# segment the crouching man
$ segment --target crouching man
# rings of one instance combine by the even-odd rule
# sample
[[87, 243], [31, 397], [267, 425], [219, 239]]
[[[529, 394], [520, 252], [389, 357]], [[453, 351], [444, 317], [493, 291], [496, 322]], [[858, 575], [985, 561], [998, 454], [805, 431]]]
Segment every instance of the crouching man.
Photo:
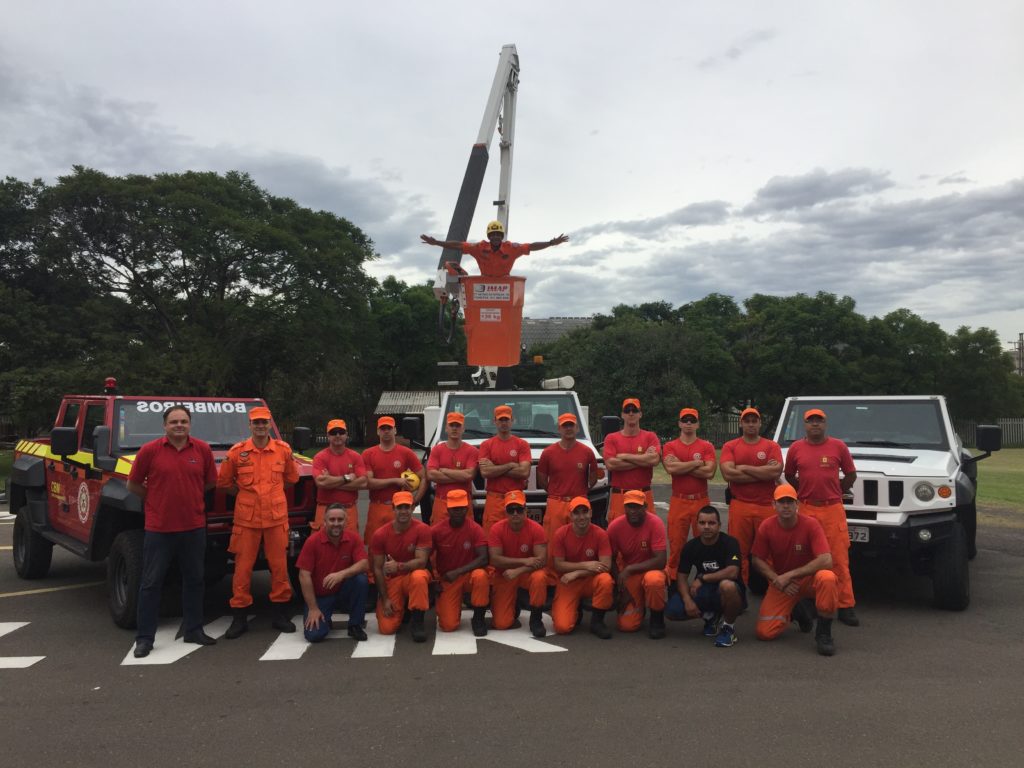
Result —
[[602, 639], [608, 639], [612, 636], [604, 621], [606, 611], [611, 608], [613, 601], [614, 581], [611, 575], [611, 546], [607, 533], [591, 523], [593, 510], [587, 497], [575, 497], [570, 502], [570, 523], [561, 527], [555, 532], [552, 544], [553, 568], [560, 577], [556, 588], [552, 609], [552, 616], [555, 633], [566, 634], [574, 631], [578, 618], [580, 598], [589, 597], [592, 603], [590, 631]]

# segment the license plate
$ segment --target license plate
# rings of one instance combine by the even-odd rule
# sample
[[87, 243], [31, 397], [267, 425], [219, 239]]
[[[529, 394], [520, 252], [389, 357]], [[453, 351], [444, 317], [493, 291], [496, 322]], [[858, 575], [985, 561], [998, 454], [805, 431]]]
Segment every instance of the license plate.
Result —
[[862, 526], [848, 526], [848, 534], [851, 542], [864, 543], [869, 542], [869, 537], [870, 529]]

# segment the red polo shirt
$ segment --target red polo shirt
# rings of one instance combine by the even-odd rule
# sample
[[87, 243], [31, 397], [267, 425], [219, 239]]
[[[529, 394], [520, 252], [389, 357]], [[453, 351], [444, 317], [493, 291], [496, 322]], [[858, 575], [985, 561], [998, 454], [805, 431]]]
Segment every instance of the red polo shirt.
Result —
[[[780, 446], [774, 441], [761, 437], [754, 443], [747, 443], [742, 437], [726, 442], [721, 451], [720, 458], [721, 463], [731, 462], [735, 465], [756, 466], [765, 466], [772, 460], [781, 465], [783, 461]], [[777, 484], [775, 480], [769, 480], [747, 483], [729, 483], [731, 496], [738, 501], [766, 506], [772, 506], [774, 490]]]
[[[476, 468], [478, 463], [478, 452], [476, 447], [464, 442], [460, 443], [459, 448], [453, 451], [446, 442], [442, 442], [431, 449], [427, 467], [431, 469], [456, 469], [463, 470]], [[439, 499], [446, 499], [449, 491], [459, 489], [464, 490], [472, 499], [473, 487], [472, 480], [460, 483], [435, 483], [435, 496]]]
[[819, 501], [837, 503], [843, 499], [839, 475], [841, 469], [845, 475], [855, 471], [855, 466], [849, 450], [844, 442], [828, 436], [823, 443], [813, 444], [804, 439], [797, 440], [790, 447], [786, 457], [785, 474], [798, 476], [798, 497], [800, 501]]
[[551, 553], [552, 557], [562, 558], [568, 563], [579, 563], [599, 560], [600, 556], [611, 556], [611, 545], [607, 532], [598, 526], [591, 524], [583, 537], [577, 535], [571, 523], [561, 527], [554, 533]]
[[[372, 472], [375, 479], [392, 479], [400, 477], [404, 471], [409, 470], [418, 473], [422, 468], [422, 463], [413, 451], [407, 447], [396, 443], [390, 451], [385, 451], [378, 445], [367, 449], [362, 455], [362, 460], [366, 470]], [[391, 503], [395, 491], [395, 487], [386, 487], [369, 490], [370, 502], [387, 504]]]
[[[640, 430], [636, 435], [626, 436], [621, 431], [610, 434], [606, 437], [603, 447], [603, 457], [606, 463], [610, 457], [615, 457], [621, 454], [644, 454], [649, 447], [654, 447], [661, 456], [661, 445], [656, 433], [644, 430]], [[653, 467], [637, 467], [629, 470], [609, 470], [610, 484], [614, 489], [633, 490], [650, 486], [653, 474]]]
[[412, 519], [408, 529], [400, 533], [395, 531], [393, 523], [382, 526], [371, 536], [370, 551], [373, 555], [382, 555], [389, 556], [397, 562], [407, 562], [415, 558], [416, 549], [430, 549], [432, 544], [431, 532], [430, 527], [418, 520]]
[[665, 525], [657, 515], [647, 512], [643, 523], [638, 527], [631, 526], [625, 514], [619, 517], [608, 526], [608, 536], [615, 554], [620, 557], [622, 567], [646, 561], [653, 557], [655, 552], [663, 552], [667, 550]]
[[[673, 440], [665, 444], [663, 451], [664, 456], [673, 455], [683, 463], [698, 460], [705, 462], [715, 460], [715, 450], [711, 442], [698, 438], [688, 445], [680, 439]], [[708, 480], [694, 477], [692, 472], [684, 475], [672, 476], [672, 493], [678, 495], [706, 495], [708, 491]]]
[[481, 526], [467, 517], [462, 526], [454, 528], [447, 519], [431, 528], [433, 546], [435, 553], [435, 563], [437, 572], [443, 576], [447, 572], [464, 566], [477, 558], [477, 548], [487, 544], [486, 537]]
[[145, 530], [164, 533], [188, 531], [206, 527], [205, 486], [216, 482], [217, 472], [211, 449], [205, 441], [190, 437], [179, 452], [167, 438], [163, 437], [145, 444], [136, 455], [129, 476], [129, 481], [146, 485], [147, 489], [144, 505], [145, 515]]
[[[366, 476], [366, 470], [362, 459], [358, 453], [346, 447], [341, 454], [336, 454], [328, 447], [315, 454], [313, 461], [313, 472], [314, 478], [320, 476], [326, 470], [329, 475], [336, 477], [352, 474], [358, 477]], [[340, 503], [347, 506], [355, 503], [358, 497], [358, 491], [350, 490], [317, 488], [317, 503], [322, 504]]]
[[567, 450], [562, 447], [560, 443], [555, 443], [543, 449], [538, 464], [537, 471], [546, 474], [548, 478], [547, 494], [557, 497], [566, 497], [587, 496], [589, 487], [588, 477], [596, 476], [598, 469], [596, 458], [592, 449], [576, 440], [573, 445]]
[[807, 564], [822, 554], [830, 552], [830, 547], [822, 526], [816, 519], [798, 513], [796, 525], [788, 530], [781, 525], [777, 516], [765, 519], [759, 527], [751, 551], [753, 555], [771, 564], [776, 573], [783, 574]]
[[[514, 435], [505, 440], [496, 436], [486, 440], [479, 446], [478, 460], [488, 459], [494, 464], [499, 465], [511, 463], [531, 462], [532, 458], [530, 446], [526, 441]], [[513, 490], [525, 490], [528, 483], [528, 478], [519, 479], [513, 478], [506, 474], [499, 477], [486, 479], [486, 490], [490, 493], [506, 493]]]
[[[539, 544], [546, 544], [546, 535], [542, 526], [530, 519], [526, 519], [522, 528], [518, 531], [513, 530], [507, 518], [497, 522], [492, 526], [488, 535], [488, 547], [500, 550], [503, 556], [513, 558], [525, 558], [534, 556], [534, 547]], [[496, 567], [497, 572], [503, 573], [505, 569]]]
[[339, 584], [334, 590], [323, 589], [324, 578], [328, 575], [348, 568], [362, 560], [368, 559], [361, 537], [351, 531], [344, 531], [336, 545], [332, 543], [324, 528], [309, 537], [304, 544], [296, 563], [297, 568], [311, 573], [315, 595], [321, 597], [338, 592], [343, 584]]

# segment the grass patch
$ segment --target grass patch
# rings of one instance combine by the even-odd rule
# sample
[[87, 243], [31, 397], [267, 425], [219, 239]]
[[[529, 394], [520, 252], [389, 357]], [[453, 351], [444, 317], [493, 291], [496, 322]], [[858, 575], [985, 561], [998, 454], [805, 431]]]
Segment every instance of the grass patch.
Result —
[[1024, 513], [1024, 449], [1016, 449], [1004, 449], [978, 463], [979, 477], [978, 503], [982, 505], [991, 505], [1011, 508]]
[[13, 451], [9, 450], [0, 450], [0, 483], [6, 482], [9, 479], [13, 462]]

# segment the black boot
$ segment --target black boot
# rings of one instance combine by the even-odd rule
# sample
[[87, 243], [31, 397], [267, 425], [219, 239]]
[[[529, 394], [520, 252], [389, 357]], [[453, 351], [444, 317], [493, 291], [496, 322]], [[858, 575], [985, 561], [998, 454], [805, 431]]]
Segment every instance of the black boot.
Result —
[[248, 623], [247, 619], [248, 607], [233, 609], [233, 618], [231, 624], [225, 633], [225, 638], [231, 640], [238, 638], [248, 630]]
[[532, 635], [537, 638], [542, 638], [546, 636], [546, 629], [543, 622], [543, 610], [538, 608], [532, 608], [530, 615], [529, 625]]
[[666, 630], [664, 622], [664, 612], [651, 610], [650, 614], [648, 635], [652, 639], [662, 639], [666, 637]]
[[474, 637], [483, 637], [487, 635], [487, 628], [485, 618], [486, 608], [482, 607], [477, 607], [473, 609], [473, 615], [471, 621], [471, 626]]
[[605, 615], [605, 611], [594, 609], [591, 615], [590, 632], [601, 639], [610, 639], [612, 634], [604, 622]]
[[860, 626], [860, 621], [852, 606], [847, 608], [839, 608], [837, 615], [838, 620], [845, 625], [854, 627]]
[[818, 618], [815, 636], [818, 654], [825, 656], [831, 656], [835, 654], [835, 648], [831, 633], [832, 619]]
[[426, 636], [424, 624], [424, 610], [410, 610], [411, 618], [410, 633], [414, 642], [421, 643], [426, 641]]
[[272, 622], [273, 628], [285, 633], [292, 633], [296, 631], [295, 626], [289, 616], [288, 603], [276, 603], [274, 606], [274, 616]]
[[814, 627], [813, 617], [806, 600], [800, 600], [794, 606], [791, 613], [791, 621], [796, 622], [801, 633], [809, 633]]

